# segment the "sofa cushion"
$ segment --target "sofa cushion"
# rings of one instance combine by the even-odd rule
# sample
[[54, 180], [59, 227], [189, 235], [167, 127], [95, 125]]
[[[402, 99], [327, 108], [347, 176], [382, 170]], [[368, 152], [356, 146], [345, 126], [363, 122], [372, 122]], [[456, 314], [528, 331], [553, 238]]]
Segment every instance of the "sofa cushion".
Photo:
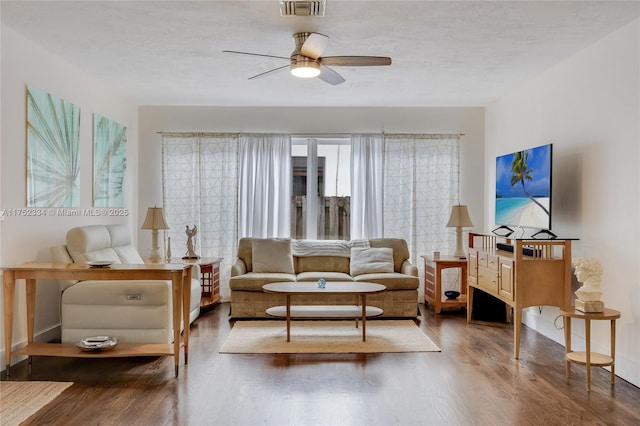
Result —
[[371, 248], [384, 247], [392, 248], [393, 252], [394, 272], [401, 272], [402, 265], [404, 261], [409, 259], [410, 255], [408, 247], [406, 242], [404, 239], [394, 238], [381, 238], [377, 239], [370, 239], [369, 241]]
[[74, 228], [69, 230], [66, 237], [67, 249], [71, 257], [75, 263], [86, 263], [89, 261], [112, 261], [120, 263], [118, 256], [111, 247], [111, 237], [106, 227], [101, 225], [90, 225]]
[[341, 240], [308, 240], [292, 240], [292, 252], [294, 256], [302, 257], [315, 256], [319, 256], [323, 257], [332, 256], [350, 258], [350, 245], [349, 241]]
[[112, 247], [121, 246], [132, 246], [131, 234], [130, 230], [128, 226], [123, 224], [111, 224], [105, 226], [110, 236], [111, 244]]
[[119, 257], [113, 248], [104, 248], [104, 249], [89, 251], [83, 254], [77, 254], [74, 258], [74, 263], [81, 263], [109, 261], [116, 263], [122, 263]]
[[315, 272], [339, 272], [349, 274], [350, 272], [350, 260], [348, 257], [330, 256], [306, 256], [304, 257], [295, 257], [295, 267], [296, 273]]
[[252, 253], [253, 267], [252, 271], [258, 273], [283, 273], [294, 274], [293, 259], [291, 252], [291, 239], [266, 238], [268, 239], [254, 239], [252, 243]]
[[338, 272], [303, 272], [296, 275], [296, 281], [301, 282], [316, 282], [322, 278], [328, 281], [353, 281], [353, 279], [348, 273]]
[[140, 255], [135, 247], [130, 245], [125, 246], [119, 246], [113, 247], [113, 249], [122, 263], [129, 264], [141, 264], [145, 262]]
[[395, 290], [417, 290], [419, 286], [419, 281], [418, 277], [394, 272], [395, 273], [380, 273], [362, 274], [354, 277], [354, 281], [359, 282], [371, 282], [385, 285], [388, 291]]
[[252, 291], [262, 292], [262, 286], [265, 284], [277, 282], [295, 282], [296, 278], [294, 274], [274, 273], [260, 273], [250, 272], [240, 276], [232, 277], [229, 282], [229, 286], [231, 290]]
[[355, 277], [362, 274], [381, 273], [390, 273], [394, 272], [393, 252], [392, 248], [381, 247], [383, 248], [362, 248], [354, 247], [351, 251], [350, 274]]

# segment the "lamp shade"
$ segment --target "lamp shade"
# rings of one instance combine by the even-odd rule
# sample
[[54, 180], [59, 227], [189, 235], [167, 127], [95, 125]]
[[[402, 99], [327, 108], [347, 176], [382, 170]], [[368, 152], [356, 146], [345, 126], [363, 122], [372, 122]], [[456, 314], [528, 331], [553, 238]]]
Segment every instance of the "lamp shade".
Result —
[[452, 208], [449, 220], [446, 227], [472, 227], [473, 225], [469, 215], [468, 210], [466, 205], [453, 205]]
[[164, 229], [168, 229], [169, 227], [165, 219], [162, 207], [149, 207], [147, 213], [145, 220], [140, 229], [149, 229], [153, 230]]

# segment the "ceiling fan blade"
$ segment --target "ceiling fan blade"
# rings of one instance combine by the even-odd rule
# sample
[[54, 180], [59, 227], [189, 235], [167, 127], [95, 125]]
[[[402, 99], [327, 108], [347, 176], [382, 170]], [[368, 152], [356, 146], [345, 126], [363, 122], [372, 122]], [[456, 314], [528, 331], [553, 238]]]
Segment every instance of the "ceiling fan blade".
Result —
[[265, 72], [249, 77], [249, 80], [254, 79], [256, 79], [271, 75], [276, 73], [286, 68], [288, 68], [291, 66], [288, 64]]
[[306, 40], [303, 44], [300, 50], [301, 55], [315, 59], [318, 59], [322, 54], [326, 48], [328, 41], [329, 37], [318, 33], [310, 33]]
[[321, 66], [321, 72], [318, 78], [332, 85], [337, 85], [345, 82], [345, 79], [339, 74], [337, 72], [326, 66]]
[[387, 57], [369, 56], [329, 56], [320, 58], [322, 65], [341, 66], [378, 66], [391, 65], [391, 58]]
[[277, 56], [271, 55], [254, 53], [237, 51], [227, 50], [223, 50], [223, 53], [230, 53], [248, 55], [266, 57], [277, 58], [281, 59], [290, 60], [290, 58], [288, 57]]

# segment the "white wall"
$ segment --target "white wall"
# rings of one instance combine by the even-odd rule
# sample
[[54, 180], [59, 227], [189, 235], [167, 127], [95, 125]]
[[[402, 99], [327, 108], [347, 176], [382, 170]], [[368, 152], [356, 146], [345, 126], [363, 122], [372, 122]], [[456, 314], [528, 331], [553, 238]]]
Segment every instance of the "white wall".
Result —
[[[640, 285], [638, 280], [640, 269], [639, 225], [640, 221], [640, 170], [638, 166], [640, 158], [640, 21], [637, 20], [522, 85], [488, 106], [486, 110], [485, 165], [485, 226], [492, 230], [494, 214], [495, 157], [516, 150], [552, 142], [554, 146], [553, 183], [553, 231], [560, 236], [581, 238], [574, 245], [573, 256], [593, 256], [601, 261], [604, 271], [602, 284], [603, 298], [606, 306], [620, 311], [623, 315], [617, 322], [616, 374], [640, 387]], [[540, 315], [537, 308], [530, 308], [525, 315], [526, 324], [564, 345], [562, 331], [553, 326], [559, 310], [546, 307]], [[592, 324], [592, 350], [609, 354], [609, 324], [604, 320]], [[584, 325], [574, 321], [574, 346], [584, 343]]]
[[[278, 132], [298, 134], [324, 134], [331, 133], [346, 134], [359, 132], [418, 133], [465, 133], [461, 140], [461, 202], [468, 204], [471, 216], [477, 226], [483, 224], [483, 193], [482, 184], [484, 173], [484, 165], [479, 159], [483, 158], [484, 146], [484, 108], [425, 108], [302, 107], [282, 108], [240, 107], [175, 107], [147, 106], [140, 108], [140, 149], [143, 154], [140, 159], [140, 187], [146, 189], [140, 193], [140, 206], [162, 205], [161, 170], [161, 137], [156, 132], [183, 131], [255, 132]], [[150, 247], [150, 237], [143, 232], [139, 234], [140, 247]]]
[[[31, 85], [73, 103], [81, 108], [80, 139], [80, 187], [80, 208], [92, 208], [92, 114], [98, 113], [127, 127], [127, 146], [126, 207], [131, 210], [130, 216], [97, 218], [93, 217], [8, 217], [0, 222], [0, 265], [4, 267], [36, 260], [49, 260], [49, 246], [63, 244], [67, 230], [75, 226], [96, 223], [126, 223], [137, 227], [137, 217], [138, 177], [137, 173], [138, 151], [138, 115], [136, 106], [99, 81], [49, 53], [3, 25], [1, 32], [1, 86], [0, 195], [0, 210], [26, 207], [26, 86]], [[59, 328], [59, 290], [56, 282], [46, 282], [37, 286], [35, 334], [41, 339], [46, 339]], [[24, 284], [19, 283], [13, 335], [13, 347], [22, 346], [26, 341], [26, 315], [24, 307]], [[4, 369], [4, 326], [1, 330], [1, 365]]]

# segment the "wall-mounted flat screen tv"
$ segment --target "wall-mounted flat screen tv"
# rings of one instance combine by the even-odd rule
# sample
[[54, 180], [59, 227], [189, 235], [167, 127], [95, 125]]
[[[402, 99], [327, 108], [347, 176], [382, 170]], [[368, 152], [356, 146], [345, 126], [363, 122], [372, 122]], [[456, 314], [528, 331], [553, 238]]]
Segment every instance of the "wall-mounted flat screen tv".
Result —
[[552, 143], [496, 157], [496, 166], [495, 222], [498, 225], [551, 230], [551, 194], [552, 172]]

